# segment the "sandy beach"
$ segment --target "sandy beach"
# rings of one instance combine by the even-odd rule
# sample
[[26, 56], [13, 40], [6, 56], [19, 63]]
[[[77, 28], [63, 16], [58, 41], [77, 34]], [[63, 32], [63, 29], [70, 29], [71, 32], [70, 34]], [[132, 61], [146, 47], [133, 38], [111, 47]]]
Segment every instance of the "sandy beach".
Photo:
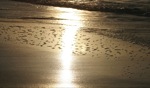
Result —
[[[57, 36], [62, 36], [61, 32], [65, 31], [57, 27], [57, 26], [50, 30], [51, 25], [43, 26], [35, 24], [30, 26], [28, 26], [32, 23], [23, 23], [25, 24], [17, 23], [12, 23], [6, 22], [1, 24], [1, 40], [0, 58], [1, 57], [1, 72], [0, 86], [7, 88], [14, 88], [18, 87], [25, 88], [58, 88], [67, 87], [71, 88], [84, 87], [91, 87], [96, 88], [96, 87], [113, 88], [125, 86], [123, 87], [127, 88], [131, 87], [136, 88], [149, 88], [149, 73], [150, 73], [149, 69], [150, 63], [149, 65], [150, 50], [146, 47], [144, 47], [123, 41], [119, 39], [115, 39], [111, 38], [101, 35], [94, 34], [83, 31], [79, 31], [76, 37], [77, 41], [75, 49], [72, 55], [71, 61], [67, 59], [69, 54], [69, 52], [62, 58], [61, 54], [63, 47], [58, 43], [59, 39]], [[69, 75], [70, 78], [65, 82], [65, 81]], [[56, 36], [52, 34], [55, 30]], [[60, 78], [59, 76], [64, 76], [64, 78]], [[36, 29], [32, 27], [36, 25]]]
[[[149, 42], [150, 34], [149, 30], [150, 26], [149, 23], [149, 19], [142, 17], [133, 16], [131, 15], [119, 16], [116, 14], [97, 12], [84, 11], [75, 9], [46, 6], [34, 5], [26, 3], [16, 2], [10, 1], [11, 4], [19, 6], [16, 8], [11, 7], [7, 10], [1, 10], [0, 15], [0, 82], [0, 88], [150, 88], [150, 51]], [[7, 0], [2, 2], [6, 7], [8, 3]], [[28, 6], [28, 8], [23, 8], [24, 6]], [[32, 10], [36, 12], [31, 14]], [[16, 13], [11, 15], [10, 14], [12, 12]], [[137, 29], [135, 34], [135, 29]], [[137, 19], [138, 21], [133, 20]], [[113, 18], [118, 17], [115, 19]]]

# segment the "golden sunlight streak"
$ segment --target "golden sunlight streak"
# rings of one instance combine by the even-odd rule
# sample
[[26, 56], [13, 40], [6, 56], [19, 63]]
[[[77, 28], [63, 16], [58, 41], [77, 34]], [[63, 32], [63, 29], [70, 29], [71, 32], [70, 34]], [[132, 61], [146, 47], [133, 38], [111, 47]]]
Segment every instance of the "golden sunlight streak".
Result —
[[73, 12], [72, 9], [68, 9], [66, 8], [64, 9], [60, 8], [62, 9], [58, 9], [63, 11], [65, 12], [58, 15], [61, 19], [62, 18], [67, 20], [60, 20], [62, 24], [63, 22], [64, 26], [63, 24], [64, 30], [64, 32], [62, 36], [62, 50], [60, 58], [61, 58], [62, 70], [60, 71], [59, 78], [59, 84], [56, 84], [60, 87], [75, 87], [75, 85], [73, 83], [73, 78], [74, 80], [72, 69], [73, 58], [72, 53], [73, 52], [75, 47], [74, 46], [76, 42], [75, 41], [75, 36], [81, 25], [80, 16], [79, 18], [78, 13]]

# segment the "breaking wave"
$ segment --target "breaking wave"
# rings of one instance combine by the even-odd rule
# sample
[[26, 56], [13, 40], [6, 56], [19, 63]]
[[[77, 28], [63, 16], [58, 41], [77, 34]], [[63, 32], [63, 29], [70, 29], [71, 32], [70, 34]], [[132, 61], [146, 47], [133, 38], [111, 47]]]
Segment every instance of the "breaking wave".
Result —
[[111, 0], [113, 1], [107, 0], [14, 0], [17, 1], [30, 2], [30, 3], [46, 5], [54, 6], [67, 7], [80, 9], [84, 10], [97, 11], [106, 12], [110, 12], [120, 14], [129, 14], [133, 15], [142, 16], [150, 17], [150, 5], [149, 7], [150, 1], [148, 0], [137, 0], [139, 1], [131, 0]]

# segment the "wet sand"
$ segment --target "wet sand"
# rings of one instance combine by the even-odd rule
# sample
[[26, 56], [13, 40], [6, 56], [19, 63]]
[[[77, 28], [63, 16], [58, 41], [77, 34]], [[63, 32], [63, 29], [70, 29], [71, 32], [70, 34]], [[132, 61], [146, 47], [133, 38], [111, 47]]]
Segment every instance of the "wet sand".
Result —
[[67, 88], [150, 88], [150, 53], [149, 42], [150, 34], [149, 29], [150, 27], [149, 22], [149, 18], [144, 17], [140, 17], [129, 15], [121, 15], [109, 13], [97, 12], [92, 12], [79, 10], [68, 8], [51, 7], [47, 6], [35, 5], [24, 3], [3, 0], [0, 6], [0, 46], [0, 88]]
[[68, 57], [69, 52], [63, 56], [61, 55], [65, 46], [63, 46], [61, 39], [64, 34], [65, 34], [64, 29], [60, 26], [41, 24], [41, 25], [34, 23], [23, 23], [1, 22], [0, 25], [0, 36], [1, 40], [0, 49], [0, 72], [0, 87], [9, 88], [60, 88], [64, 87], [75, 88], [81, 87], [86, 88], [88, 87], [93, 88], [101, 87], [102, 88], [114, 88], [118, 87], [129, 88], [148, 88], [150, 83], [149, 77], [150, 71], [150, 64], [149, 62], [150, 52], [149, 48], [134, 44], [118, 39], [111, 38], [101, 35], [95, 33], [91, 33], [84, 30], [79, 30], [75, 36], [76, 43], [71, 46], [76, 46], [69, 60]]

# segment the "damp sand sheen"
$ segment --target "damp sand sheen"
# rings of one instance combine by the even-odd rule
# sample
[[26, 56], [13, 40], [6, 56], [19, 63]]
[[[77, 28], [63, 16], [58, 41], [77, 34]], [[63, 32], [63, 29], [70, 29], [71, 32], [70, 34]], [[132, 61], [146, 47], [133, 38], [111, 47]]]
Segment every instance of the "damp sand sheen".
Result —
[[[96, 12], [86, 11], [68, 8], [46, 6], [36, 5], [26, 3], [10, 1], [2, 1], [3, 5], [6, 4], [0, 12], [0, 79], [0, 87], [7, 88], [74, 88], [123, 88], [150, 88], [150, 59], [149, 61], [150, 56], [149, 43], [145, 42], [149, 40], [149, 18], [132, 16], [132, 15], [119, 16], [116, 14], [101, 12]], [[142, 32], [137, 31], [138, 36], [137, 34], [132, 32], [136, 29], [138, 30], [142, 29], [147, 32], [140, 31]], [[125, 33], [121, 35], [122, 31], [126, 31], [126, 35]], [[146, 40], [140, 40], [135, 38], [140, 38]], [[16, 4], [19, 8], [14, 8]], [[35, 10], [35, 14], [30, 12]], [[137, 40], [135, 40], [129, 37], [133, 37]], [[9, 14], [7, 13], [17, 13], [15, 14]], [[135, 19], [140, 20], [140, 21], [133, 20]], [[121, 18], [124, 21], [120, 21]], [[135, 42], [138, 40], [140, 42]], [[5, 6], [7, 6], [7, 10]], [[113, 18], [118, 17], [115, 19]]]

